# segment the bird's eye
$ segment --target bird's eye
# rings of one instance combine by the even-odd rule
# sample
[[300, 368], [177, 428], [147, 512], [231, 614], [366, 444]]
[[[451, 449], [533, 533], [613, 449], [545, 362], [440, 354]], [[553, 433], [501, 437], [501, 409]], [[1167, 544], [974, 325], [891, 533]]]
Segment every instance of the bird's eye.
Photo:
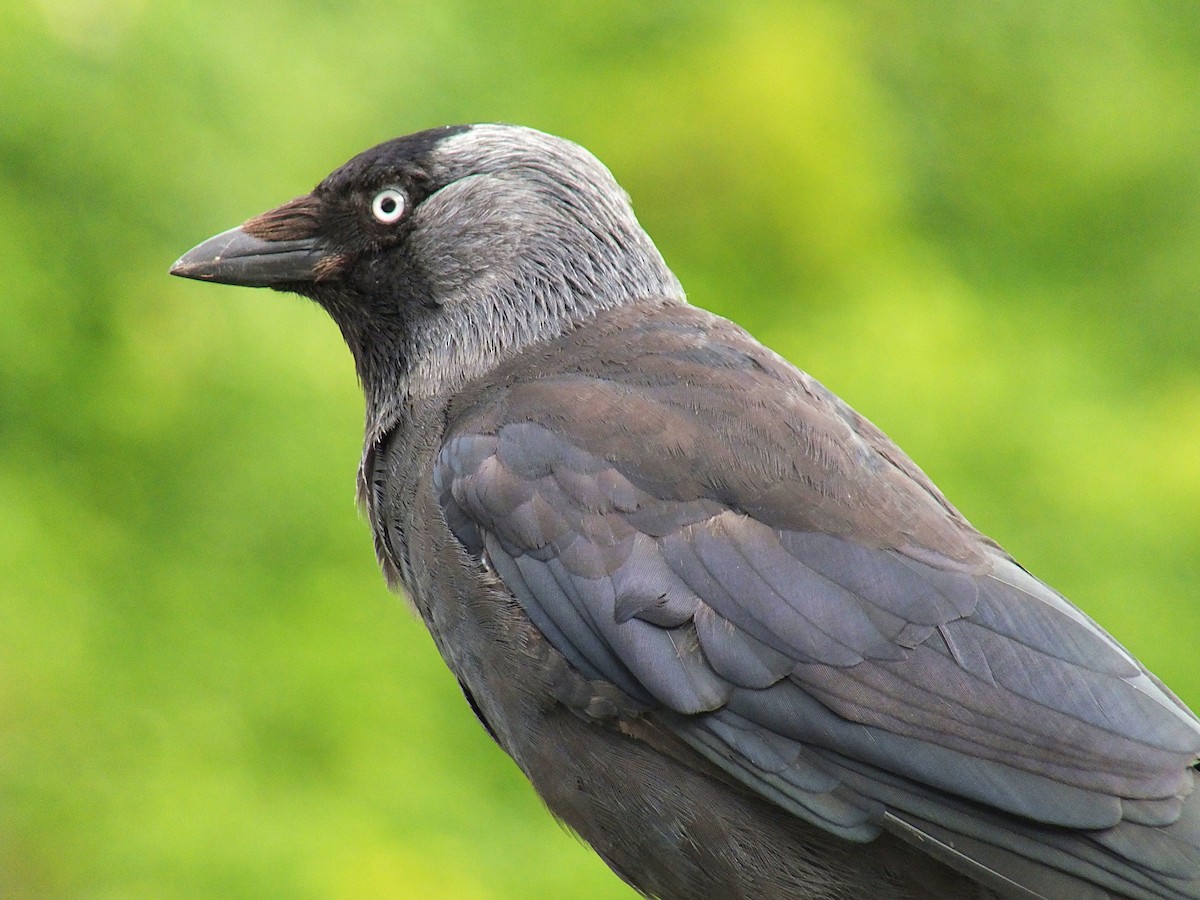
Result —
[[377, 193], [372, 200], [371, 208], [374, 218], [382, 224], [393, 224], [403, 216], [405, 209], [405, 197], [400, 191], [394, 188], [385, 188]]

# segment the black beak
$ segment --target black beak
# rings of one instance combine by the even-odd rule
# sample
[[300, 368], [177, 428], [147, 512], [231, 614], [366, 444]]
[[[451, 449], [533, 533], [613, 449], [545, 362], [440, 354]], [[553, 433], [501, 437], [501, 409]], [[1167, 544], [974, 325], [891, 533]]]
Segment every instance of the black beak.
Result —
[[286, 288], [316, 281], [333, 275], [340, 266], [341, 259], [327, 249], [317, 235], [319, 203], [310, 195], [299, 198], [204, 241], [186, 253], [171, 266], [170, 273], [181, 277], [240, 286]]

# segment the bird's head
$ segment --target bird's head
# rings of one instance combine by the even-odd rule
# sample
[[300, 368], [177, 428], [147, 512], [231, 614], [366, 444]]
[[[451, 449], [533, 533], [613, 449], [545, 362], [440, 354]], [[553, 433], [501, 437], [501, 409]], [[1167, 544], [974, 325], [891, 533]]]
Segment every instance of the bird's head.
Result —
[[334, 317], [352, 351], [370, 405], [398, 392], [426, 394], [454, 389], [528, 344], [561, 333], [600, 310], [642, 300], [681, 301], [683, 290], [634, 216], [627, 196], [600, 161], [574, 143], [523, 127], [489, 124], [445, 127], [394, 139], [361, 153], [324, 179], [313, 191], [199, 244], [175, 263], [171, 274], [208, 281], [291, 291], [314, 299]]

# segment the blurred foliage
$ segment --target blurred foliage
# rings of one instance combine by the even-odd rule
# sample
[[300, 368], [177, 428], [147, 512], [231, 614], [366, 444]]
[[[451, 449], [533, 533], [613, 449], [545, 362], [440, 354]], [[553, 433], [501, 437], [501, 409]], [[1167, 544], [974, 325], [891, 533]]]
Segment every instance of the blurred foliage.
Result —
[[1200, 7], [1192, 0], [1110, 2], [886, 3], [541, 2], [149, 3], [144, 0], [17, 0], [0, 6], [0, 746], [0, 896], [11, 898], [631, 897], [630, 892], [546, 815], [520, 775], [475, 723], [420, 625], [384, 589], [352, 497], [362, 411], [348, 355], [323, 315], [297, 299], [169, 280], [165, 268], [191, 244], [307, 189], [350, 155], [379, 140], [439, 123], [514, 120], [577, 139], [609, 163], [696, 303], [737, 319], [886, 428], [981, 528], [1106, 625], [1193, 705], [1200, 704], [1200, 318]]

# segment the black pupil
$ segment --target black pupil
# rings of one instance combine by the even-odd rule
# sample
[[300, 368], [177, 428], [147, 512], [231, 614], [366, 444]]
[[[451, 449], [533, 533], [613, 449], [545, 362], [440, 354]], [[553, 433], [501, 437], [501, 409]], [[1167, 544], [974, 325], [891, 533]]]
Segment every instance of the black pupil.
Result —
[[397, 205], [395, 198], [391, 196], [388, 196], [381, 199], [379, 206], [380, 210], [386, 215], [390, 215], [395, 212]]

